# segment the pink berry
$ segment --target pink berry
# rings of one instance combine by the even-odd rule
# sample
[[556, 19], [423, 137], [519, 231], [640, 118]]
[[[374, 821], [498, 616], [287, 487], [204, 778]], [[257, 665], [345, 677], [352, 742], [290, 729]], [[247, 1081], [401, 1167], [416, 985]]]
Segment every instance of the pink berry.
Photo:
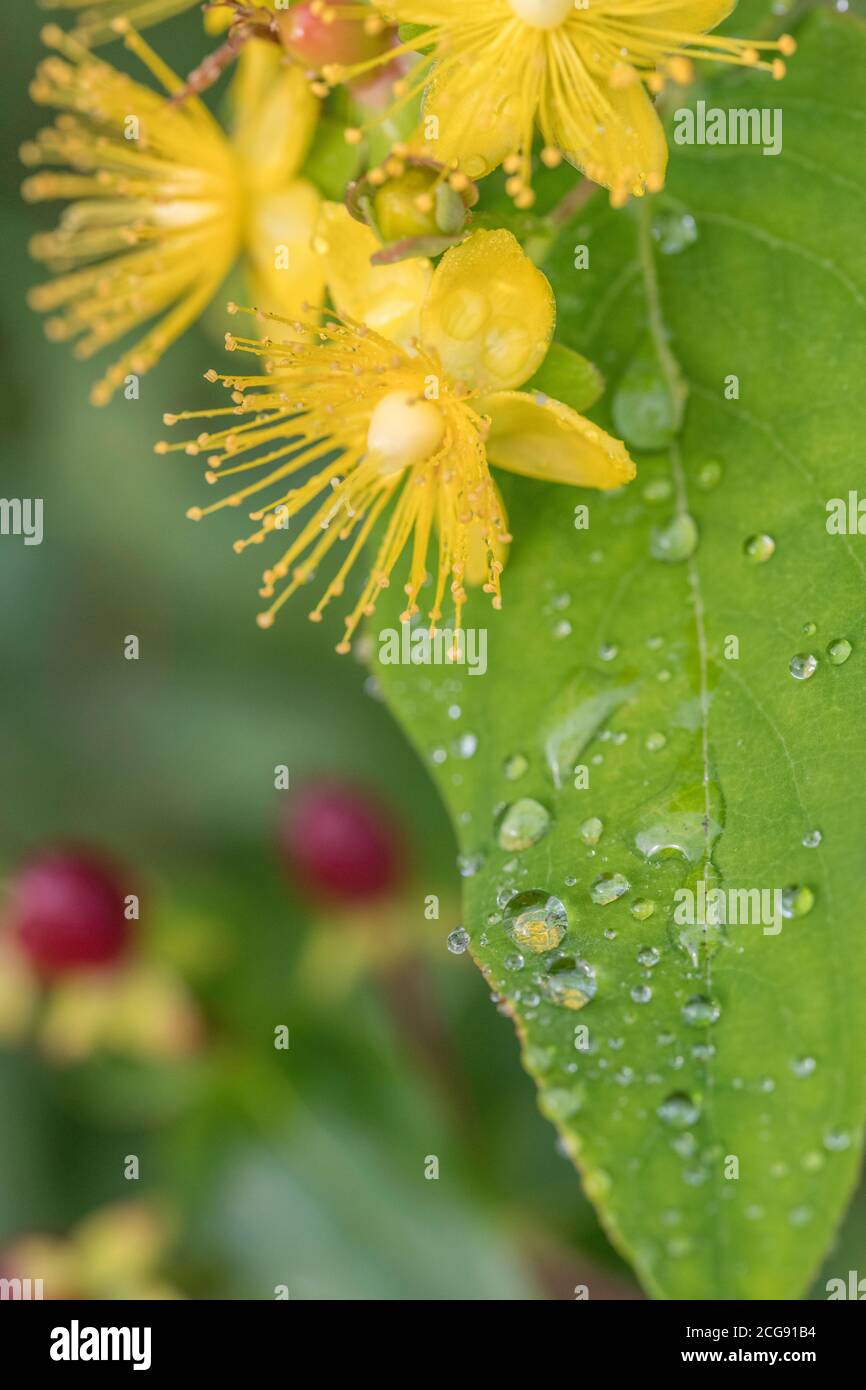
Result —
[[[296, 60], [317, 71], [330, 64], [336, 64], [349, 66], [366, 61], [378, 55], [390, 44], [393, 32], [382, 28], [376, 33], [367, 33], [360, 18], [338, 18], [342, 0], [332, 0], [326, 5], [305, 3], [293, 5], [288, 14], [278, 18], [281, 41], [285, 48]], [[376, 19], [375, 12], [371, 8], [370, 17]]]
[[21, 950], [35, 967], [46, 974], [59, 974], [86, 968], [113, 964], [123, 953], [128, 941], [130, 925], [125, 916], [125, 899], [130, 889], [121, 881], [117, 868], [88, 850], [64, 847], [41, 852], [24, 864], [11, 883], [9, 919]]
[[403, 838], [392, 814], [366, 791], [337, 782], [309, 785], [295, 798], [290, 813], [281, 830], [280, 841], [292, 874], [311, 896], [349, 904], [369, 903], [394, 891], [402, 876], [404, 864]]

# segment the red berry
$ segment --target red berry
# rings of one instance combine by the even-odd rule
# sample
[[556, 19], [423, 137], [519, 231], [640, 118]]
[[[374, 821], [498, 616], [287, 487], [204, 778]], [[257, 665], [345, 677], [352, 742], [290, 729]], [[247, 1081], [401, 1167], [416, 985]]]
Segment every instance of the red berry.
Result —
[[[349, 66], [369, 60], [382, 52], [391, 42], [392, 32], [382, 28], [376, 33], [368, 33], [359, 18], [338, 18], [342, 0], [331, 0], [328, 5], [302, 3], [293, 5], [289, 13], [278, 18], [281, 41], [286, 50], [298, 61], [317, 71], [330, 63]], [[369, 16], [375, 20], [375, 11], [371, 10]]]
[[393, 815], [367, 792], [345, 784], [330, 782], [308, 786], [295, 798], [289, 815], [281, 831], [280, 840], [293, 875], [312, 896], [347, 903], [367, 903], [393, 892], [401, 878], [405, 861], [403, 839]]
[[21, 950], [42, 973], [55, 974], [114, 963], [127, 946], [130, 926], [124, 915], [127, 886], [122, 883], [117, 868], [86, 849], [59, 848], [36, 855], [19, 870], [11, 885], [10, 922]]

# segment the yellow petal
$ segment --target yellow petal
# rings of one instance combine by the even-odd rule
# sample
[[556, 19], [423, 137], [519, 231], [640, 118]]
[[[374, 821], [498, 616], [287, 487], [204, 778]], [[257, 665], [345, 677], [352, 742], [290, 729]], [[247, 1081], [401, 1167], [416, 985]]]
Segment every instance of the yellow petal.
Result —
[[427, 258], [414, 258], [383, 266], [371, 266], [370, 257], [380, 246], [371, 230], [353, 218], [342, 204], [325, 202], [322, 206], [315, 236], [315, 247], [322, 259], [329, 292], [338, 312], [366, 324], [382, 335], [404, 346], [419, 333], [421, 307], [431, 282], [432, 268]]
[[234, 112], [233, 141], [245, 187], [253, 195], [277, 190], [298, 172], [308, 151], [317, 123], [320, 103], [312, 93], [301, 68], [297, 65], [283, 66], [278, 47], [264, 43], [249, 43], [242, 49], [238, 71], [230, 92]]
[[617, 488], [635, 476], [635, 467], [623, 443], [560, 402], [510, 390], [493, 394], [472, 403], [475, 410], [492, 418], [486, 446], [488, 461], [506, 470], [542, 480], [605, 489]]
[[[520, 101], [520, 81], [480, 61], [479, 66], [467, 61], [458, 67], [437, 63], [424, 96], [419, 133], [410, 143], [415, 154], [447, 164], [452, 162], [471, 179], [479, 179], [493, 171], [507, 155], [519, 149], [526, 131], [527, 113]], [[530, 133], [533, 108], [528, 112]]]
[[683, 34], [695, 34], [707, 32], [715, 28], [733, 11], [736, 0], [684, 0], [680, 3], [665, 4], [660, 0], [657, 7], [651, 10], [643, 7], [627, 17], [636, 30], [645, 26]]
[[253, 201], [249, 211], [247, 237], [248, 271], [253, 301], [258, 308], [293, 319], [301, 316], [303, 303], [320, 306], [324, 295], [324, 268], [312, 245], [321, 207], [321, 198], [313, 185], [304, 180], [294, 180], [283, 190], [261, 196]]
[[510, 231], [476, 231], [468, 240], [446, 252], [435, 270], [421, 317], [421, 338], [425, 347], [435, 348], [449, 377], [486, 392], [520, 385], [536, 371], [546, 355], [555, 324], [555, 300], [546, 277], [534, 266]]
[[667, 147], [663, 128], [652, 101], [638, 79], [623, 87], [613, 87], [599, 73], [587, 88], [592, 105], [580, 104], [543, 103], [540, 122], [547, 142], [561, 149], [568, 160], [595, 182], [623, 194], [662, 187], [667, 163]]

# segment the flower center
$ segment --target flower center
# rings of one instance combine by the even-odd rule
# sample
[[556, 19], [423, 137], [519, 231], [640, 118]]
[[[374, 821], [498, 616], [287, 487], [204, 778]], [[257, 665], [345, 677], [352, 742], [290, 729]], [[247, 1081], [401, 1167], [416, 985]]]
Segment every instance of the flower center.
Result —
[[374, 457], [383, 476], [396, 472], [407, 466], [422, 462], [435, 452], [442, 440], [445, 430], [445, 422], [440, 408], [432, 401], [421, 399], [411, 391], [390, 391], [378, 403], [372, 413], [367, 432], [367, 453]]
[[545, 30], [557, 28], [574, 12], [574, 0], [507, 0], [513, 11], [529, 27]]

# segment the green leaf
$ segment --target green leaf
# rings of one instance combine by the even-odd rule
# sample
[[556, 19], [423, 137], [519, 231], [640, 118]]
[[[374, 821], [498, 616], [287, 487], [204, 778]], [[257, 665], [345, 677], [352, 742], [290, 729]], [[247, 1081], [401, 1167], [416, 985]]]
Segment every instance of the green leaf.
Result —
[[[574, 270], [575, 227], [565, 229], [546, 266], [557, 290], [560, 338], [601, 364], [616, 394], [650, 339], [671, 400], [689, 386], [682, 427], [663, 453], [638, 460], [637, 481], [613, 496], [507, 479], [506, 501], [514, 538], [498, 614], [473, 594], [465, 621], [488, 629], [488, 672], [474, 679], [466, 667], [380, 667], [385, 693], [432, 767], [460, 835], [470, 950], [517, 1027], [525, 1061], [613, 1240], [632, 1261], [647, 1289], [658, 1297], [787, 1298], [800, 1296], [825, 1253], [858, 1171], [866, 1089], [866, 959], [862, 789], [866, 781], [864, 540], [826, 532], [826, 502], [862, 485], [866, 405], [861, 382], [866, 352], [866, 189], [862, 176], [866, 31], [852, 19], [817, 15], [806, 23], [786, 81], [771, 85], [754, 73], [712, 89], [720, 105], [784, 107], [784, 151], [769, 159], [756, 147], [672, 147], [667, 199], [614, 211], [601, 196], [579, 214], [591, 267]], [[698, 896], [702, 890], [785, 890], [783, 917], [749, 925], [677, 922], [683, 888]], [[697, 233], [670, 238], [670, 198]], [[810, 678], [791, 678], [792, 657], [818, 658]], [[400, 585], [376, 620], [396, 625]], [[589, 530], [575, 529], [575, 502], [589, 505]], [[840, 665], [829, 653], [838, 638], [854, 648]], [[737, 377], [739, 398], [726, 399], [725, 380]]]
[[579, 412], [587, 411], [600, 397], [604, 389], [604, 381], [600, 373], [593, 363], [579, 353], [559, 342], [553, 342], [542, 364], [534, 375], [521, 389], [541, 393], [560, 401]]

